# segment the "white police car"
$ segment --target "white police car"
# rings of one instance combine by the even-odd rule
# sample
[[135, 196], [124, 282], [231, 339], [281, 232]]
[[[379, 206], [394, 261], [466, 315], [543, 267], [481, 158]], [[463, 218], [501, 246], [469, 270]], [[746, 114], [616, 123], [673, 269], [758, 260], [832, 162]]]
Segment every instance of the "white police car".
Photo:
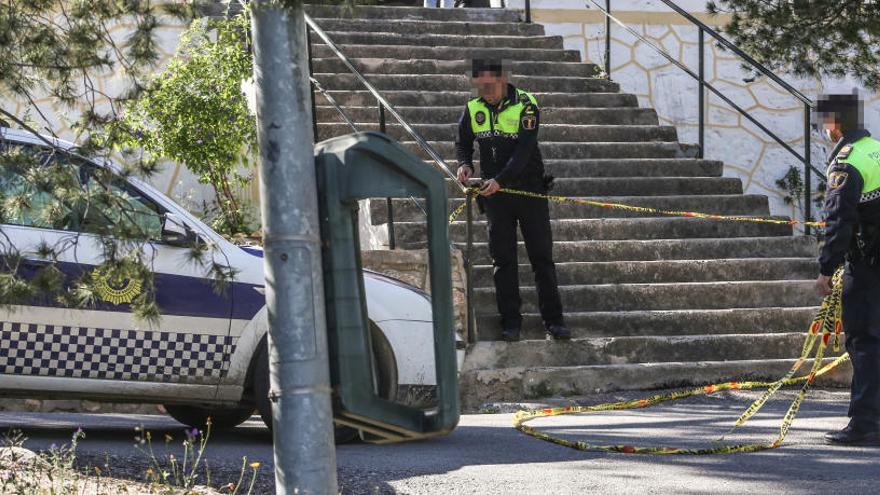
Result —
[[[125, 198], [137, 216], [105, 215], [118, 221], [135, 221], [153, 237], [151, 247], [157, 301], [162, 314], [159, 324], [153, 327], [132, 317], [128, 304], [141, 290], [134, 284], [101, 284], [100, 302], [87, 309], [63, 307], [48, 300], [24, 306], [0, 306], [0, 395], [49, 399], [72, 398], [164, 404], [170, 415], [187, 425], [202, 425], [210, 415], [214, 428], [234, 427], [258, 411], [266, 422], [271, 420], [268, 402], [267, 323], [261, 250], [233, 245], [150, 185], [135, 179], [121, 177], [113, 192]], [[411, 404], [429, 394], [435, 383], [431, 306], [424, 293], [401, 282], [375, 273], [365, 273], [365, 284], [380, 394]], [[12, 243], [26, 258], [25, 263], [35, 268], [50, 262], [36, 254], [41, 243], [65, 247], [55, 261], [63, 272], [93, 271], [100, 262], [101, 247], [87, 217], [48, 226], [34, 211], [24, 211], [2, 225], [0, 238]], [[201, 266], [189, 260], [180, 238], [195, 235], [214, 245], [237, 274], [230, 287], [220, 295], [214, 291]], [[45, 142], [28, 133], [0, 127], [0, 146], [41, 148]], [[5, 162], [0, 173], [0, 197], [7, 197], [23, 182]], [[88, 186], [90, 168], [110, 165], [68, 159], [66, 166], [76, 167], [84, 188]], [[39, 193], [47, 197], [32, 197], [32, 205], [51, 199], [51, 193]], [[69, 149], [74, 145], [56, 140], [58, 147]]]

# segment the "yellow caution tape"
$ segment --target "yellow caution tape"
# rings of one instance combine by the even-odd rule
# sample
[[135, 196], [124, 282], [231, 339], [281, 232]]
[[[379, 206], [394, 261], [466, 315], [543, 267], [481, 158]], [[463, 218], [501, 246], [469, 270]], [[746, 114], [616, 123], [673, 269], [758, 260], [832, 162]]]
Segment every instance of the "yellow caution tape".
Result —
[[[732, 221], [789, 225], [800, 225], [818, 227], [825, 227], [825, 222], [786, 220], [755, 217], [729, 216], [697, 212], [666, 210], [615, 203], [602, 202], [570, 197], [550, 195], [506, 188], [502, 188], [498, 192], [548, 200], [559, 203], [569, 203], [589, 205], [603, 208], [616, 209], [645, 213], [693, 218], [702, 218]], [[465, 210], [466, 202], [457, 207], [450, 215], [449, 222], [451, 223]], [[466, 195], [475, 196], [479, 193], [479, 188], [473, 187], [467, 189]]]
[[[813, 320], [802, 347], [801, 354], [790, 370], [781, 378], [773, 382], [750, 381], [746, 382], [732, 381], [689, 390], [656, 395], [643, 399], [587, 406], [573, 406], [516, 412], [513, 423], [516, 429], [534, 438], [583, 451], [603, 451], [640, 454], [681, 454], [698, 455], [755, 452], [778, 447], [785, 438], [810, 387], [818, 377], [827, 373], [849, 359], [848, 354], [843, 354], [827, 365], [822, 364], [831, 336], [834, 336], [833, 348], [835, 352], [839, 351], [842, 326], [841, 321], [841, 268], [835, 273], [833, 293], [824, 298], [821, 306]], [[765, 393], [758, 399], [737, 419], [731, 431], [742, 425], [755, 415], [781, 387], [803, 382], [801, 389], [784, 416], [778, 436], [771, 443], [730, 445], [706, 448], [646, 447], [630, 445], [595, 445], [554, 436], [537, 430], [524, 423], [538, 418], [572, 414], [643, 408], [670, 401], [728, 390], [743, 390], [767, 387]], [[605, 208], [689, 218], [703, 218], [730, 221], [824, 227], [826, 222], [786, 220], [755, 217], [729, 216], [688, 211], [676, 211], [552, 195], [502, 188], [498, 192], [564, 203], [582, 204]], [[795, 374], [809, 358], [809, 354], [816, 347], [810, 374], [795, 378]], [[449, 215], [450, 224], [457, 219], [468, 204], [464, 202]], [[473, 198], [479, 194], [480, 188], [472, 187], [465, 192]]]
[[[789, 431], [809, 388], [817, 378], [827, 373], [849, 359], [845, 353], [826, 365], [822, 365], [826, 350], [833, 334], [837, 345], [841, 331], [841, 298], [843, 269], [839, 268], [833, 278], [833, 289], [831, 294], [825, 297], [809, 328], [798, 360], [782, 378], [773, 382], [740, 382], [732, 381], [689, 390], [656, 395], [643, 399], [587, 406], [573, 406], [516, 412], [513, 423], [516, 429], [534, 438], [583, 451], [602, 451], [637, 454], [682, 454], [697, 455], [754, 452], [776, 448], [782, 443]], [[705, 448], [645, 447], [630, 445], [595, 445], [554, 436], [537, 430], [524, 423], [538, 418], [572, 414], [643, 408], [670, 401], [727, 390], [741, 390], [767, 387], [767, 391], [748, 408], [737, 420], [732, 429], [739, 427], [758, 412], [776, 391], [782, 386], [803, 383], [801, 389], [784, 416], [777, 436], [771, 443], [727, 445]], [[794, 378], [794, 374], [809, 358], [809, 354], [816, 347], [810, 374]]]

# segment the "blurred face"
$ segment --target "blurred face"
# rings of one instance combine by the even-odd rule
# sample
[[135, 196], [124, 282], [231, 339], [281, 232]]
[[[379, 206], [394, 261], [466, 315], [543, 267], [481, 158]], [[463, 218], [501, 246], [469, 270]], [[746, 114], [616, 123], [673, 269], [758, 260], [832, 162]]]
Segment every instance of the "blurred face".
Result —
[[492, 105], [497, 105], [505, 95], [508, 82], [506, 74], [502, 73], [497, 73], [486, 71], [479, 73], [477, 77], [473, 78], [473, 83], [477, 90], [479, 96], [483, 98], [487, 102]]
[[828, 114], [823, 117], [823, 128], [825, 136], [829, 141], [836, 142], [840, 140], [843, 137], [843, 133], [841, 129], [841, 125], [836, 121], [833, 114]]

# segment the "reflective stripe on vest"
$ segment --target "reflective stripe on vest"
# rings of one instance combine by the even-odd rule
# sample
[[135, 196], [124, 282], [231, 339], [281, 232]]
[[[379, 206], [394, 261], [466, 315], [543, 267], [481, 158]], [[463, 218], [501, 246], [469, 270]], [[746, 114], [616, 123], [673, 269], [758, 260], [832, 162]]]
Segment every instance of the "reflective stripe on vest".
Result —
[[860, 202], [865, 202], [880, 198], [880, 141], [869, 137], [865, 137], [853, 143], [851, 151], [846, 158], [838, 158], [837, 162], [848, 164], [855, 168], [859, 173], [863, 180], [862, 192]]
[[492, 111], [486, 103], [480, 98], [471, 99], [468, 104], [472, 130], [477, 139], [499, 136], [514, 138], [518, 136], [521, 114], [526, 107], [524, 100], [528, 101], [537, 108], [536, 99], [527, 92], [517, 89], [517, 95], [516, 102], [505, 108], [496, 115], [497, 122], [491, 122]]

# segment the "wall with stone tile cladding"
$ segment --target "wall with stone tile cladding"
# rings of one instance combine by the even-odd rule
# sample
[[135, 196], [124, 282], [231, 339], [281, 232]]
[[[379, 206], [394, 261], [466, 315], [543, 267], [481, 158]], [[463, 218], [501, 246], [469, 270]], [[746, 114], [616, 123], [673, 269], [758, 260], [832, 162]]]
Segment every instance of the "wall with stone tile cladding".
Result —
[[[716, 96], [707, 91], [705, 118], [705, 154], [707, 158], [725, 161], [724, 176], [742, 178], [745, 193], [769, 195], [772, 213], [802, 219], [803, 215], [797, 205], [788, 205], [782, 200], [786, 194], [775, 184], [793, 165], [803, 172], [802, 164], [771, 138]], [[662, 125], [675, 125], [681, 142], [698, 143], [697, 82], [618, 25], [612, 23], [611, 78], [621, 85], [622, 91], [638, 95], [640, 106], [656, 108]], [[748, 83], [753, 74], [742, 69], [739, 58], [732, 53], [721, 51], [707, 34], [705, 40], [705, 78], [800, 153], [804, 150], [803, 127], [803, 105], [786, 91], [765, 77], [758, 77]], [[611, 0], [612, 13], [647, 39], [660, 46], [696, 73], [699, 47], [696, 27], [658, 0]], [[565, 48], [580, 50], [583, 60], [604, 66], [605, 41], [604, 16], [589, 0], [531, 0], [533, 21], [544, 25], [547, 35], [563, 35]], [[861, 91], [864, 98], [866, 127], [880, 137], [880, 95], [865, 91], [856, 81], [836, 79], [806, 79], [779, 72], [781, 78], [812, 99], [823, 93]], [[678, 0], [677, 4], [709, 26], [722, 26], [728, 20], [725, 16], [712, 17], [705, 14], [705, 0]], [[824, 171], [826, 154], [833, 147], [814, 131], [811, 137], [812, 163]], [[508, 7], [523, 8], [525, 0], [508, 0]], [[596, 0], [604, 7], [604, 0]]]

